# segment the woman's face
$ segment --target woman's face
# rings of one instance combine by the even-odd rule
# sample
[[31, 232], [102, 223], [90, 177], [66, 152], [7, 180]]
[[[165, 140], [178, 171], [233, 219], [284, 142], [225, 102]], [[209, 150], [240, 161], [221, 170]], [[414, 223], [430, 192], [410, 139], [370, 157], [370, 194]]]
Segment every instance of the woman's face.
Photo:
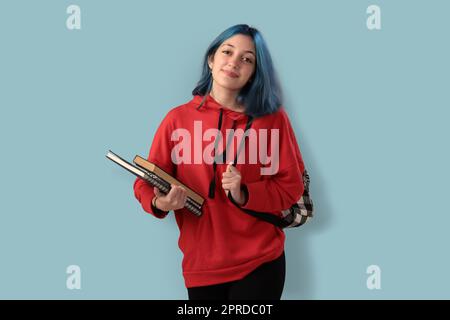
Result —
[[255, 48], [252, 38], [249, 36], [239, 34], [225, 40], [219, 47], [215, 53], [213, 58], [208, 61], [209, 66], [212, 71], [212, 76], [215, 84], [230, 90], [239, 90], [246, 85], [248, 81], [254, 73], [256, 62]]

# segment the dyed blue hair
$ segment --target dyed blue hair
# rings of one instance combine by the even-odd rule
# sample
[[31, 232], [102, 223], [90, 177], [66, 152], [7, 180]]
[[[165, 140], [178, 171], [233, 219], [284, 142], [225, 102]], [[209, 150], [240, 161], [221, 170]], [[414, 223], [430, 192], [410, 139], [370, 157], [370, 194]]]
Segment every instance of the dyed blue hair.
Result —
[[245, 113], [253, 117], [257, 117], [272, 113], [278, 110], [282, 104], [282, 96], [281, 87], [273, 66], [272, 59], [267, 47], [266, 43], [261, 34], [258, 30], [245, 24], [240, 24], [231, 27], [222, 32], [209, 46], [204, 58], [201, 78], [192, 92], [193, 95], [205, 96], [199, 107], [203, 105], [206, 97], [210, 92], [212, 88], [212, 74], [208, 65], [208, 57], [212, 57], [223, 42], [234, 35], [240, 34], [252, 37], [256, 52], [256, 64], [254, 73], [247, 84], [240, 90], [237, 99], [237, 103], [245, 105]]

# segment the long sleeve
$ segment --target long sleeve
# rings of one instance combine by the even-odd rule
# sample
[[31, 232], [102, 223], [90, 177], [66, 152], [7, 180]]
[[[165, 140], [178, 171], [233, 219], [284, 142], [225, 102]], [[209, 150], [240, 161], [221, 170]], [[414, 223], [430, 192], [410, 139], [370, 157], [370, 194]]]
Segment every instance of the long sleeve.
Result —
[[[247, 197], [246, 203], [240, 207], [261, 212], [278, 212], [289, 208], [298, 201], [303, 192], [303, 187], [302, 174], [304, 166], [299, 147], [293, 130], [287, 115], [284, 110], [280, 110], [280, 117], [276, 127], [279, 128], [279, 167], [277, 172], [272, 175], [262, 175], [259, 181], [246, 183], [243, 187]], [[271, 143], [276, 143], [276, 141], [271, 141]]]
[[[159, 126], [156, 132], [147, 158], [150, 162], [154, 163], [169, 174], [174, 175], [175, 173], [175, 166], [171, 159], [171, 153], [172, 147], [171, 134], [173, 126], [172, 118], [169, 112]], [[134, 183], [133, 188], [135, 197], [141, 204], [144, 211], [150, 213], [158, 218], [164, 218], [167, 216], [168, 212], [163, 211], [153, 207], [150, 203], [155, 195], [152, 186], [140, 178], [137, 178]]]

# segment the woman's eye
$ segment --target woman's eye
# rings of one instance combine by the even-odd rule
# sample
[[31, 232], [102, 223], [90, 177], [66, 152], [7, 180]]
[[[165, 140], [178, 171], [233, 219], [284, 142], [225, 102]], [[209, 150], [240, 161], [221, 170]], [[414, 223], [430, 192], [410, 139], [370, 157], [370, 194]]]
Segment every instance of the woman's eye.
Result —
[[[244, 58], [241, 60], [245, 60], [243, 61], [247, 63], [252, 63], [252, 60], [249, 58]], [[225, 50], [221, 52], [227, 54], [231, 52], [229, 50]]]

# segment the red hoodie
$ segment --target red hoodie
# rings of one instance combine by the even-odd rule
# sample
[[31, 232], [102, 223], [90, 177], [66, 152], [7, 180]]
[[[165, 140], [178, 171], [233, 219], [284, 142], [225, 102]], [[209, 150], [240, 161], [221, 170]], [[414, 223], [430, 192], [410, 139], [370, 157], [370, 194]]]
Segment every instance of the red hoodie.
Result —
[[[210, 134], [205, 142], [203, 134], [209, 129], [218, 129], [218, 121], [221, 108], [223, 113], [221, 129], [224, 140], [216, 154], [224, 151], [228, 130], [234, 127], [244, 130], [248, 117], [243, 113], [233, 111], [221, 105], [208, 95], [203, 105], [197, 109], [204, 97], [195, 95], [192, 100], [169, 111], [156, 132], [149, 154], [148, 159], [204, 197], [205, 201], [202, 208], [202, 216], [198, 217], [183, 208], [175, 211], [175, 217], [180, 231], [179, 246], [184, 255], [182, 265], [186, 287], [207, 286], [241, 279], [263, 263], [276, 259], [281, 255], [284, 249], [285, 234], [282, 230], [268, 223], [246, 214], [229, 201], [221, 184], [222, 174], [226, 169], [227, 163], [219, 163], [216, 168], [214, 198], [208, 197], [210, 185], [213, 178], [213, 165], [208, 163], [197, 153], [205, 151], [214, 141], [215, 135]], [[269, 155], [271, 148], [272, 134], [272, 129], [278, 129], [279, 135], [279, 163], [277, 173], [270, 175], [261, 175], [261, 168], [267, 167], [271, 164], [262, 164], [261, 157], [257, 156], [257, 163], [250, 163], [248, 142], [240, 153], [245, 153], [246, 163], [237, 163], [236, 167], [241, 173], [241, 184], [246, 186], [248, 193], [248, 200], [242, 207], [257, 211], [268, 212], [279, 215], [280, 211], [288, 208], [299, 199], [303, 191], [301, 176], [304, 169], [302, 158], [295, 136], [286, 112], [281, 107], [276, 113], [254, 119], [251, 128], [260, 134], [267, 132], [267, 149], [261, 153]], [[173, 161], [171, 155], [175, 147], [181, 140], [172, 141], [172, 133], [181, 127], [191, 134], [191, 161], [179, 164], [179, 160]], [[151, 201], [154, 196], [153, 188], [141, 179], [136, 179], [134, 186], [135, 195], [145, 211], [163, 219], [168, 214], [153, 211]], [[200, 122], [202, 142], [194, 141], [194, 127], [198, 134]], [[233, 160], [239, 145], [236, 144], [232, 158]], [[184, 150], [179, 155], [188, 155], [188, 151]]]

